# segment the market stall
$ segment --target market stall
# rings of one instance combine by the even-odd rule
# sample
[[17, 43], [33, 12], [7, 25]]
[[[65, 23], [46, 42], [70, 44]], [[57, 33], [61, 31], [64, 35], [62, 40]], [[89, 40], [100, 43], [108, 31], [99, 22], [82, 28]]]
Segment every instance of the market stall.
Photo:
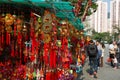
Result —
[[[38, 80], [60, 80], [64, 79], [69, 80], [74, 80], [73, 69], [69, 66], [73, 63], [77, 63], [75, 61], [80, 58], [82, 61], [82, 65], [84, 64], [85, 56], [84, 47], [86, 42], [84, 34], [83, 25], [80, 19], [79, 19], [75, 17], [73, 12], [72, 11], [73, 6], [69, 5], [71, 4], [67, 2], [37, 2], [33, 0], [28, 1], [22, 0], [1, 0], [0, 3], [0, 9], [1, 7], [0, 14], [0, 71], [4, 74], [0, 74], [0, 79], [7, 79], [9, 78], [11, 80], [19, 78], [23, 80], [23, 79]], [[80, 55], [80, 57], [77, 56]], [[15, 66], [14, 68], [12, 67]]]

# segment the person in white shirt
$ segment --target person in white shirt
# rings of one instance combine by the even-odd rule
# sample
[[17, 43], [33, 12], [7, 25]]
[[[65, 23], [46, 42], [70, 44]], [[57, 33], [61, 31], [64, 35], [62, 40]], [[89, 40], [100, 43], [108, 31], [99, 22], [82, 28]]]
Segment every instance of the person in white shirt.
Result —
[[104, 43], [101, 43], [102, 49], [101, 61], [101, 67], [103, 67], [103, 60], [105, 52], [105, 47]]
[[115, 67], [114, 62], [115, 54], [116, 56], [117, 46], [116, 41], [112, 41], [114, 42], [111, 44], [110, 43], [109, 50], [109, 56], [111, 59], [111, 66], [114, 67]]

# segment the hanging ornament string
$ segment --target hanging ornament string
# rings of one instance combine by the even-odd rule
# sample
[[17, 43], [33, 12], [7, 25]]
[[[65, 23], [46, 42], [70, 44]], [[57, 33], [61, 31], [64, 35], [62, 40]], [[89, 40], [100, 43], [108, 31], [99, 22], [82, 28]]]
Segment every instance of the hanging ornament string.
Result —
[[84, 13], [82, 17], [82, 21], [84, 21], [86, 18], [87, 13], [89, 8], [92, 4], [92, 0], [89, 0], [87, 3]]
[[84, 0], [78, 0], [78, 1], [75, 5], [75, 9], [74, 10], [75, 16], [79, 16], [78, 15], [80, 11], [82, 6], [82, 1]]

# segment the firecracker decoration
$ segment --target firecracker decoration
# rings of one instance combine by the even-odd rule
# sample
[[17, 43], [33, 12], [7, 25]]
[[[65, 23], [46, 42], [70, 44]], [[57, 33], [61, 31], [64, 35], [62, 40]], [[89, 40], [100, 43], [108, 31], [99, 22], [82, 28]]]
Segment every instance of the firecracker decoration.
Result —
[[56, 54], [57, 48], [56, 43], [55, 42], [51, 42], [50, 57], [50, 68], [56, 68], [56, 62], [57, 64], [56, 60], [57, 61], [56, 57], [57, 53]]
[[48, 57], [49, 55], [49, 43], [45, 43], [44, 46], [44, 61], [45, 65], [48, 65], [49, 63]]

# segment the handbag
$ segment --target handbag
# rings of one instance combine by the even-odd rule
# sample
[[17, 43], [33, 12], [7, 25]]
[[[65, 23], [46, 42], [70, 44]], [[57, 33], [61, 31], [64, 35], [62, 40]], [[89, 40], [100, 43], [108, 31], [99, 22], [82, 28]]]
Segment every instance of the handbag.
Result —
[[107, 62], [111, 62], [111, 58], [107, 58]]

